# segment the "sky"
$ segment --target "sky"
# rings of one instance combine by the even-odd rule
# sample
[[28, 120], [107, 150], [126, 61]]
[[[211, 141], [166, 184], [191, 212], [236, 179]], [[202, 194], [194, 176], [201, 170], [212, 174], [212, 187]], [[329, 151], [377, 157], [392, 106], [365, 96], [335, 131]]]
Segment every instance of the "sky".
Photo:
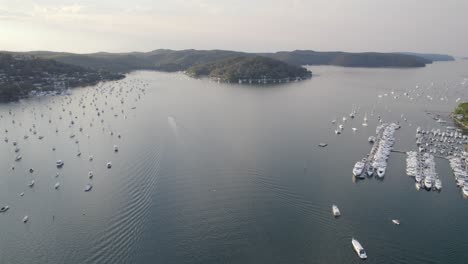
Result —
[[458, 56], [468, 56], [468, 0], [166, 0], [27, 0], [0, 0], [0, 50], [22, 51], [45, 50], [85, 53], [104, 51], [113, 52], [148, 51], [161, 48], [176, 49], [222, 49], [253, 52], [269, 52], [285, 50], [306, 49], [321, 51], [339, 50], [352, 52], [371, 51], [385, 52], [404, 51], [443, 53]]

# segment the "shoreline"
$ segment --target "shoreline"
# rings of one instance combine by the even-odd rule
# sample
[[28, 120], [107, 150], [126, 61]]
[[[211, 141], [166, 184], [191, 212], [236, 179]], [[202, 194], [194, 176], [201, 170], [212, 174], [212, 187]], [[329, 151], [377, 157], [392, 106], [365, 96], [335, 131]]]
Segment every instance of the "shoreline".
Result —
[[468, 130], [468, 124], [466, 124], [459, 120], [455, 117], [453, 111], [450, 115], [452, 119], [452, 121], [453, 119], [455, 123], [460, 126], [464, 128], [462, 129], [464, 129]]

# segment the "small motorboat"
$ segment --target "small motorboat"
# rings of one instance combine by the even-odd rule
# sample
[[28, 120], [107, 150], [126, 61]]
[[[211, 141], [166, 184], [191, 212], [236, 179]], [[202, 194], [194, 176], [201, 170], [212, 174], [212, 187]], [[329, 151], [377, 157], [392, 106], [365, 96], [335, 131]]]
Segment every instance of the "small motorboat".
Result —
[[374, 143], [376, 139], [374, 136], [370, 136], [368, 139], [368, 140], [370, 143]]
[[60, 183], [58, 181], [54, 186], [55, 189], [58, 189], [60, 187]]
[[116, 145], [114, 145], [114, 152], [118, 152], [118, 146]]
[[28, 185], [28, 186], [32, 188], [34, 186], [35, 182], [33, 179]]
[[329, 144], [325, 143], [319, 143], [318, 146], [321, 147], [325, 147]]
[[377, 173], [378, 177], [382, 178], [383, 177], [384, 177], [386, 171], [386, 167], [382, 167], [384, 166], [380, 167], [377, 169]]
[[0, 213], [6, 212], [9, 208], [9, 207], [7, 204], [6, 206], [2, 206], [0, 209]]
[[337, 217], [341, 215], [339, 208], [334, 204], [332, 206], [332, 212], [335, 218], [336, 217]]
[[28, 217], [27, 215], [23, 217], [22, 221], [25, 223], [27, 222], [29, 218]]
[[468, 197], [468, 185], [464, 185], [462, 189], [462, 191], [465, 197]]
[[88, 161], [93, 161], [93, 156], [91, 154], [88, 159], [90, 160]]
[[106, 166], [107, 166], [108, 170], [109, 169], [112, 167], [112, 163], [110, 162], [108, 162]]
[[420, 190], [421, 186], [422, 185], [418, 182], [416, 182], [415, 185], [416, 190]]
[[84, 191], [87, 192], [89, 192], [92, 188], [93, 186], [91, 184], [87, 184], [85, 187]]
[[93, 178], [94, 174], [93, 175], [93, 171], [89, 171], [88, 174], [88, 176], [90, 179]]
[[63, 167], [64, 163], [62, 160], [57, 160], [56, 163], [57, 168], [59, 168]]
[[392, 223], [396, 225], [400, 225], [400, 221], [397, 219], [392, 219]]
[[20, 161], [22, 158], [23, 157], [19, 154], [18, 154], [15, 159], [15, 161]]
[[352, 244], [354, 249], [358, 256], [362, 259], [367, 259], [367, 255], [364, 249], [358, 240], [352, 238]]
[[435, 182], [434, 186], [436, 190], [441, 190], [442, 188], [442, 183], [440, 179], [436, 179]]
[[20, 195], [22, 198], [24, 196], [24, 192], [21, 192]]

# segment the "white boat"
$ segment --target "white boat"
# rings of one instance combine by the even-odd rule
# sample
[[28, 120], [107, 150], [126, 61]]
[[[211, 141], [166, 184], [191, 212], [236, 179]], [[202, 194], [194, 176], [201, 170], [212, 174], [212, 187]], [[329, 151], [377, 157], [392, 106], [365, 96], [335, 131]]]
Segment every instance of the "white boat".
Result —
[[422, 185], [418, 182], [415, 183], [415, 188], [418, 190], [420, 190], [421, 186]]
[[27, 215], [23, 217], [22, 221], [25, 223], [27, 222], [29, 218], [28, 217]]
[[468, 197], [468, 185], [464, 185], [464, 187], [462, 189], [463, 194], [467, 197]]
[[106, 166], [107, 166], [108, 170], [109, 169], [112, 167], [112, 163], [110, 162], [108, 162]]
[[35, 182], [33, 179], [28, 185], [29, 187], [33, 187], [35, 183]]
[[89, 192], [92, 188], [93, 186], [91, 184], [87, 184], [85, 187], [84, 191], [87, 192]]
[[369, 164], [366, 169], [366, 173], [368, 176], [372, 176], [374, 173], [374, 167], [373, 169], [372, 165]]
[[360, 243], [360, 242], [353, 238], [352, 239], [352, 244], [354, 249], [358, 256], [362, 259], [367, 259], [367, 255], [364, 249]]
[[337, 217], [341, 215], [339, 208], [334, 204], [332, 206], [332, 211], [334, 216]]
[[355, 127], [352, 128], [353, 132], [356, 132], [357, 130], [357, 128], [353, 128]]
[[9, 207], [7, 204], [6, 206], [2, 206], [0, 209], [0, 213], [6, 212], [9, 208]]
[[15, 161], [20, 161], [22, 158], [23, 157], [19, 154], [18, 154], [15, 159]]
[[430, 190], [432, 187], [432, 178], [430, 177], [426, 177], [424, 180], [424, 185], [426, 189]]
[[360, 177], [358, 176], [362, 175], [362, 173], [364, 169], [365, 165], [365, 163], [361, 161], [357, 161], [353, 169], [353, 175], [357, 177]]
[[60, 187], [60, 183], [58, 181], [54, 186], [55, 189], [58, 189]]
[[114, 145], [114, 152], [118, 152], [118, 146], [116, 145]]
[[392, 219], [392, 223], [394, 223], [396, 225], [400, 225], [400, 221], [397, 219]]
[[61, 160], [57, 160], [56, 162], [56, 166], [59, 168], [61, 168], [64, 164], [65, 163]]
[[442, 188], [442, 183], [440, 179], [436, 179], [434, 187], [438, 190], [441, 190]]
[[378, 167], [377, 172], [378, 177], [382, 178], [383, 177], [384, 177], [386, 171], [386, 167], [382, 166], [380, 167]]

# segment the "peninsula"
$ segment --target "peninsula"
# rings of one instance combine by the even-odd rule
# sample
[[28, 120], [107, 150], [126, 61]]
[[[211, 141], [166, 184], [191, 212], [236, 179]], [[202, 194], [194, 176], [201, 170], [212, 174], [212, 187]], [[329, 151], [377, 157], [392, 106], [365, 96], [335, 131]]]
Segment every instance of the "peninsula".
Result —
[[461, 125], [468, 129], [468, 102], [462, 102], [464, 103], [460, 103], [456, 109], [455, 109], [453, 114], [454, 116], [454, 120]]
[[36, 57], [31, 55], [17, 54], [0, 53], [0, 102], [8, 102], [17, 100], [32, 94], [39, 94], [60, 93], [70, 88], [95, 84], [101, 81], [122, 79], [123, 75], [102, 70], [84, 68], [79, 66], [62, 63], [51, 59], [45, 59]]

